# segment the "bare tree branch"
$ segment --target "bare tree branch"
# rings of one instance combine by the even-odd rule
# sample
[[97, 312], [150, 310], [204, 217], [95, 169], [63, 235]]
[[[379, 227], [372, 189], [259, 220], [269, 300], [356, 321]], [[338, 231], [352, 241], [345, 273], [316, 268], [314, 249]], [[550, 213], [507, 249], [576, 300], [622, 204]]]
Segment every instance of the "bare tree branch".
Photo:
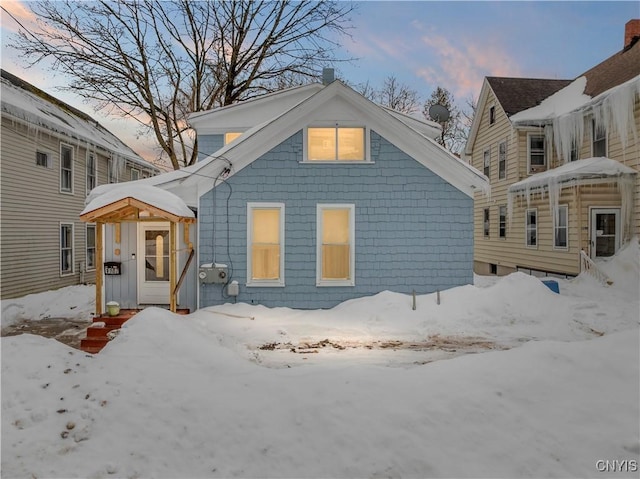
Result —
[[348, 34], [352, 6], [347, 3], [328, 1], [319, 2], [230, 0], [221, 2], [180, 0], [163, 1], [149, 0], [99, 0], [88, 2], [43, 0], [29, 5], [38, 20], [35, 30], [20, 29], [11, 46], [21, 51], [26, 62], [32, 65], [43, 59], [52, 59], [53, 69], [71, 77], [70, 83], [61, 89], [73, 91], [107, 113], [133, 118], [147, 128], [175, 169], [195, 163], [197, 156], [195, 141], [186, 121], [188, 114], [238, 102], [285, 86], [318, 78], [323, 65], [337, 61], [333, 53], [341, 35]]

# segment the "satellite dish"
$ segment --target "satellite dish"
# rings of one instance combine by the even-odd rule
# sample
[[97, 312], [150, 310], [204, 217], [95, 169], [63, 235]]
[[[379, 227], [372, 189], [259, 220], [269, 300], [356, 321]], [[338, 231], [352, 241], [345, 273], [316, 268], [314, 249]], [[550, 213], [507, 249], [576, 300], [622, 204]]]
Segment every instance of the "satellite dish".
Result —
[[450, 113], [448, 109], [442, 105], [438, 104], [434, 104], [430, 106], [428, 112], [431, 119], [437, 122], [442, 123], [446, 122], [450, 117]]

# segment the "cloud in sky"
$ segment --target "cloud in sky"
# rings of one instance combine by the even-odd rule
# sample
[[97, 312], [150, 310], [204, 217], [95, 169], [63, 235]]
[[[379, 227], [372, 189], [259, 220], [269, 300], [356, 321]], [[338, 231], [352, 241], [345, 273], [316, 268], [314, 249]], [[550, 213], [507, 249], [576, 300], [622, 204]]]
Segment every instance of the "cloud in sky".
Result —
[[430, 34], [422, 36], [421, 43], [429, 49], [437, 60], [433, 66], [427, 66], [416, 69], [417, 75], [432, 84], [442, 86], [452, 92], [456, 98], [467, 98], [477, 96], [480, 90], [485, 76], [521, 76], [521, 70], [516, 60], [511, 58], [502, 46], [494, 42], [489, 48], [485, 42], [481, 47], [478, 42], [457, 37], [461, 44], [455, 45], [447, 38], [441, 35]]
[[18, 31], [19, 25], [10, 17], [12, 16], [21, 23], [26, 24], [33, 22], [35, 22], [36, 18], [34, 14], [25, 6], [23, 1], [19, 0], [2, 0], [2, 6], [5, 11], [2, 11], [2, 29], [14, 32]]

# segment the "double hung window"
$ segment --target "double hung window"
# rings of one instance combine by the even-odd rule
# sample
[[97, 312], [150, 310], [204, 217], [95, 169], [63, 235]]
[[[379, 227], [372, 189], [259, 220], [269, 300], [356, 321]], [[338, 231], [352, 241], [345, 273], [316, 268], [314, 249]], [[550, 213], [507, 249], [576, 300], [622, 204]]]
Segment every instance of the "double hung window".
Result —
[[60, 191], [68, 193], [73, 193], [73, 148], [64, 144], [60, 146]]
[[525, 214], [526, 218], [526, 243], [527, 247], [537, 247], [537, 209], [527, 209]]
[[285, 205], [281, 203], [247, 203], [247, 232], [248, 236], [247, 269], [247, 286], [284, 286], [284, 223]]
[[568, 205], [560, 205], [557, 210], [555, 215], [554, 236], [554, 248], [562, 249], [566, 249], [568, 246]]
[[60, 274], [64, 275], [73, 273], [73, 223], [66, 224], [62, 223], [60, 226]]
[[529, 171], [534, 172], [546, 170], [545, 140], [544, 134], [528, 134], [528, 155]]
[[355, 281], [355, 204], [318, 204], [317, 209], [317, 286], [355, 286]]
[[87, 154], [86, 173], [86, 192], [87, 194], [93, 189], [97, 186], [97, 163], [96, 156], [92, 153]]

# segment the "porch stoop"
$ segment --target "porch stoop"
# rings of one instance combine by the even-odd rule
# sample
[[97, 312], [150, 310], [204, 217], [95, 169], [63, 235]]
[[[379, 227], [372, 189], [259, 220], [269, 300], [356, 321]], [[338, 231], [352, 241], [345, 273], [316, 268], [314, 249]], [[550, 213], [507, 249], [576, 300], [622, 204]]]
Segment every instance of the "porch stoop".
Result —
[[[124, 323], [141, 311], [138, 309], [124, 309], [116, 316], [110, 316], [106, 314], [93, 319], [93, 323], [101, 323], [105, 324], [95, 324], [87, 328], [86, 337], [81, 342], [80, 349], [85, 352], [94, 354], [100, 352], [110, 340], [108, 335], [111, 331], [115, 331], [120, 329]], [[178, 309], [176, 313], [185, 315], [190, 313], [188, 309]]]

